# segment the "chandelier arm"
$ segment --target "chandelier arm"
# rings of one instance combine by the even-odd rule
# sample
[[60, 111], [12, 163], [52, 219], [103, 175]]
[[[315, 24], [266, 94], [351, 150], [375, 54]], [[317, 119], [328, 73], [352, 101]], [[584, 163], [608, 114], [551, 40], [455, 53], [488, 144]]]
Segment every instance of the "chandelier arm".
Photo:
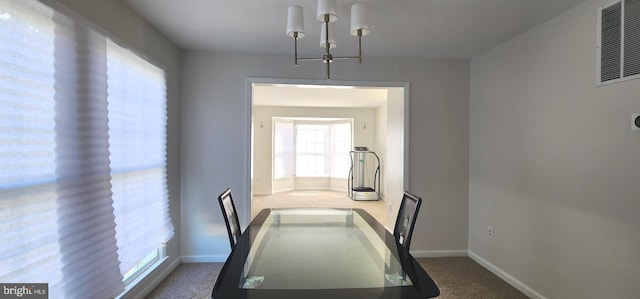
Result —
[[294, 65], [297, 66], [298, 64], [298, 49], [297, 44], [298, 36], [298, 32], [294, 32]]
[[312, 57], [314, 58], [310, 57], [302, 57], [297, 59], [299, 60], [297, 61], [323, 61], [323, 58], [321, 57]]
[[358, 59], [360, 64], [362, 64], [362, 29], [358, 29]]
[[341, 60], [354, 59], [358, 59], [361, 57], [357, 56], [332, 56], [333, 60]]
[[326, 64], [326, 75], [327, 73], [326, 79], [329, 80], [330, 80], [330, 65], [331, 63], [329, 62], [324, 63]]
[[[298, 57], [298, 59], [296, 59], [300, 62], [305, 61], [324, 61], [325, 59], [321, 57]], [[360, 57], [358, 56], [331, 56], [332, 58], [332, 60], [342, 60], [353, 59], [357, 59]]]
[[[299, 62], [306, 61], [323, 61], [326, 59], [319, 57], [299, 57], [298, 60]], [[331, 56], [332, 58], [332, 60], [341, 60], [356, 59], [360, 58], [357, 56]]]
[[329, 25], [330, 17], [329, 13], [324, 15], [325, 35], [325, 54], [323, 57], [323, 61], [325, 62], [326, 66], [326, 79], [330, 81], [330, 64], [332, 60], [331, 54], [330, 53], [329, 32]]

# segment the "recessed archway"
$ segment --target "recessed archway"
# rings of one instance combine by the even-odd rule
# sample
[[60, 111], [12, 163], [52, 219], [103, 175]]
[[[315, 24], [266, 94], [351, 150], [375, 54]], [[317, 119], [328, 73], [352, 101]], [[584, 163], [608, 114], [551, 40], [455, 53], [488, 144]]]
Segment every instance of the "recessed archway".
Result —
[[[376, 107], [377, 114], [375, 126], [377, 129], [374, 148], [383, 155], [382, 164], [383, 173], [382, 194], [388, 207], [388, 213], [395, 213], [399, 207], [400, 198], [391, 197], [384, 194], [401, 194], [407, 188], [408, 166], [408, 138], [409, 84], [405, 82], [377, 82], [313, 80], [291, 79], [257, 78], [248, 78], [246, 88], [247, 101], [249, 114], [247, 116], [250, 130], [248, 143], [251, 148], [249, 152], [247, 186], [247, 194], [253, 195], [256, 176], [255, 161], [254, 137], [256, 126], [264, 125], [264, 120], [259, 120], [254, 124], [254, 106], [260, 105], [311, 107], [336, 107], [341, 108]], [[246, 219], [250, 219], [251, 209], [251, 201], [242, 212]], [[386, 224], [390, 227], [395, 219], [388, 219]], [[351, 94], [346, 98], [339, 98], [346, 94]], [[384, 95], [382, 100], [379, 95], [381, 91]], [[261, 179], [266, 179], [261, 175]], [[272, 179], [267, 175], [267, 179]]]

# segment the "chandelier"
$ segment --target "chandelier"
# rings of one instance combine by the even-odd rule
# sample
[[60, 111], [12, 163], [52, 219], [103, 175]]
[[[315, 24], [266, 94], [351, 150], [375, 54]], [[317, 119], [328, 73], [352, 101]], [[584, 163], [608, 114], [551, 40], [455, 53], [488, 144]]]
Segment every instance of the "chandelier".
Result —
[[299, 61], [322, 61], [326, 66], [326, 79], [330, 80], [330, 65], [334, 60], [353, 59], [358, 59], [358, 63], [362, 63], [362, 37], [369, 33], [369, 29], [366, 23], [365, 6], [359, 2], [351, 6], [351, 35], [358, 37], [358, 55], [338, 57], [331, 54], [330, 49], [336, 48], [335, 31], [335, 23], [337, 20], [337, 9], [336, 0], [318, 0], [317, 11], [317, 19], [321, 24], [321, 34], [320, 45], [325, 51], [322, 57], [316, 57], [308, 58], [298, 57], [298, 50], [297, 43], [299, 39], [305, 36], [304, 32], [303, 17], [303, 8], [298, 5], [292, 5], [288, 8], [287, 31], [287, 36], [294, 39], [294, 63], [297, 67]]

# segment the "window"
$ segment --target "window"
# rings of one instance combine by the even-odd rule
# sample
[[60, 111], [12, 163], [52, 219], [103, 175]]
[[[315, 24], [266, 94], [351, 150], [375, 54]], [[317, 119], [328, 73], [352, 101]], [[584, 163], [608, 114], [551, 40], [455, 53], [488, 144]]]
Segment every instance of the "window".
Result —
[[330, 176], [340, 178], [348, 178], [349, 169], [351, 164], [351, 161], [349, 153], [352, 149], [351, 130], [351, 123], [336, 123], [331, 126], [332, 130], [332, 149], [333, 167], [331, 168], [332, 174]]
[[298, 124], [295, 126], [296, 132], [296, 149], [295, 154], [296, 176], [303, 177], [328, 177], [330, 173], [329, 163], [331, 158], [331, 152], [329, 147], [330, 143], [329, 126], [321, 124]]
[[274, 123], [274, 161], [273, 165], [274, 175], [274, 179], [279, 179], [293, 177], [294, 171], [294, 161], [293, 156], [294, 152], [294, 148], [293, 144], [294, 140], [294, 122], [287, 120], [280, 120], [275, 122]]
[[152, 267], [154, 263], [158, 262], [164, 255], [165, 257], [164, 247], [153, 250], [146, 256], [135, 265], [131, 268], [127, 272], [123, 274], [123, 280], [126, 285], [130, 285], [137, 279], [142, 276], [143, 272], [146, 271]]
[[157, 217], [168, 210], [166, 179], [166, 100], [164, 71], [111, 41], [107, 41], [107, 62], [109, 146], [113, 205], [116, 225], [116, 236], [121, 272], [125, 275], [133, 269], [145, 269], [139, 263], [149, 262], [149, 255], [157, 255], [158, 249], [174, 232], [168, 217]]
[[166, 104], [164, 72], [131, 52], [116, 45], [82, 21], [62, 14], [34, 0], [0, 0], [0, 35], [5, 42], [0, 43], [0, 237], [5, 245], [0, 253], [0, 281], [20, 283], [48, 283], [50, 298], [105, 298], [115, 296], [125, 289], [125, 278], [129, 278], [151, 260], [157, 260], [162, 251], [157, 250], [174, 235], [168, 212], [165, 165], [166, 123]]
[[349, 152], [352, 146], [352, 119], [330, 120], [295, 118], [277, 118], [274, 123], [274, 180], [296, 176], [301, 177], [324, 177], [347, 178], [350, 165]]

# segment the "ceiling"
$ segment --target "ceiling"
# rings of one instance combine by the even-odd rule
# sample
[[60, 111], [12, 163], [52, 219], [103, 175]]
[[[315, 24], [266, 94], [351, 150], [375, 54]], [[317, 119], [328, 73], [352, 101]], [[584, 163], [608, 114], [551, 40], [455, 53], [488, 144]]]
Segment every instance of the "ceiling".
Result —
[[[356, 55], [357, 40], [349, 35], [350, 5], [357, 1], [366, 4], [368, 21], [371, 33], [363, 38], [363, 57], [428, 57], [469, 59], [547, 20], [585, 0], [361, 0], [338, 0], [338, 21], [336, 27], [337, 48], [331, 53], [344, 56]], [[304, 21], [306, 37], [299, 41], [299, 52], [301, 56], [320, 56], [323, 50], [319, 47], [320, 25], [315, 19], [317, 0], [120, 0], [131, 7], [182, 49], [282, 54], [293, 54], [293, 41], [285, 35], [288, 5], [295, 4], [304, 6]]]
[[386, 105], [388, 88], [370, 87], [336, 86], [322, 85], [306, 85], [284, 84], [253, 84], [253, 105], [260, 106], [277, 106], [300, 107], [331, 107], [344, 108], [348, 107], [363, 108], [374, 108]]
[[[363, 57], [403, 57], [454, 58], [469, 59], [480, 54], [584, 1], [578, 0], [338, 0], [338, 21], [336, 25], [336, 38], [338, 46], [331, 52], [337, 56], [348, 56], [357, 55], [357, 39], [349, 35], [350, 6], [357, 1], [367, 6], [367, 18], [371, 33], [363, 38]], [[195, 50], [277, 54], [293, 54], [293, 41], [285, 35], [288, 5], [295, 4], [303, 6], [306, 37], [298, 41], [300, 57], [320, 57], [323, 51], [319, 46], [320, 36], [320, 23], [315, 20], [317, 0], [120, 0], [128, 5], [182, 49]], [[253, 105], [313, 107], [377, 107], [386, 103], [387, 88], [316, 88], [312, 86], [280, 85], [254, 85]]]

